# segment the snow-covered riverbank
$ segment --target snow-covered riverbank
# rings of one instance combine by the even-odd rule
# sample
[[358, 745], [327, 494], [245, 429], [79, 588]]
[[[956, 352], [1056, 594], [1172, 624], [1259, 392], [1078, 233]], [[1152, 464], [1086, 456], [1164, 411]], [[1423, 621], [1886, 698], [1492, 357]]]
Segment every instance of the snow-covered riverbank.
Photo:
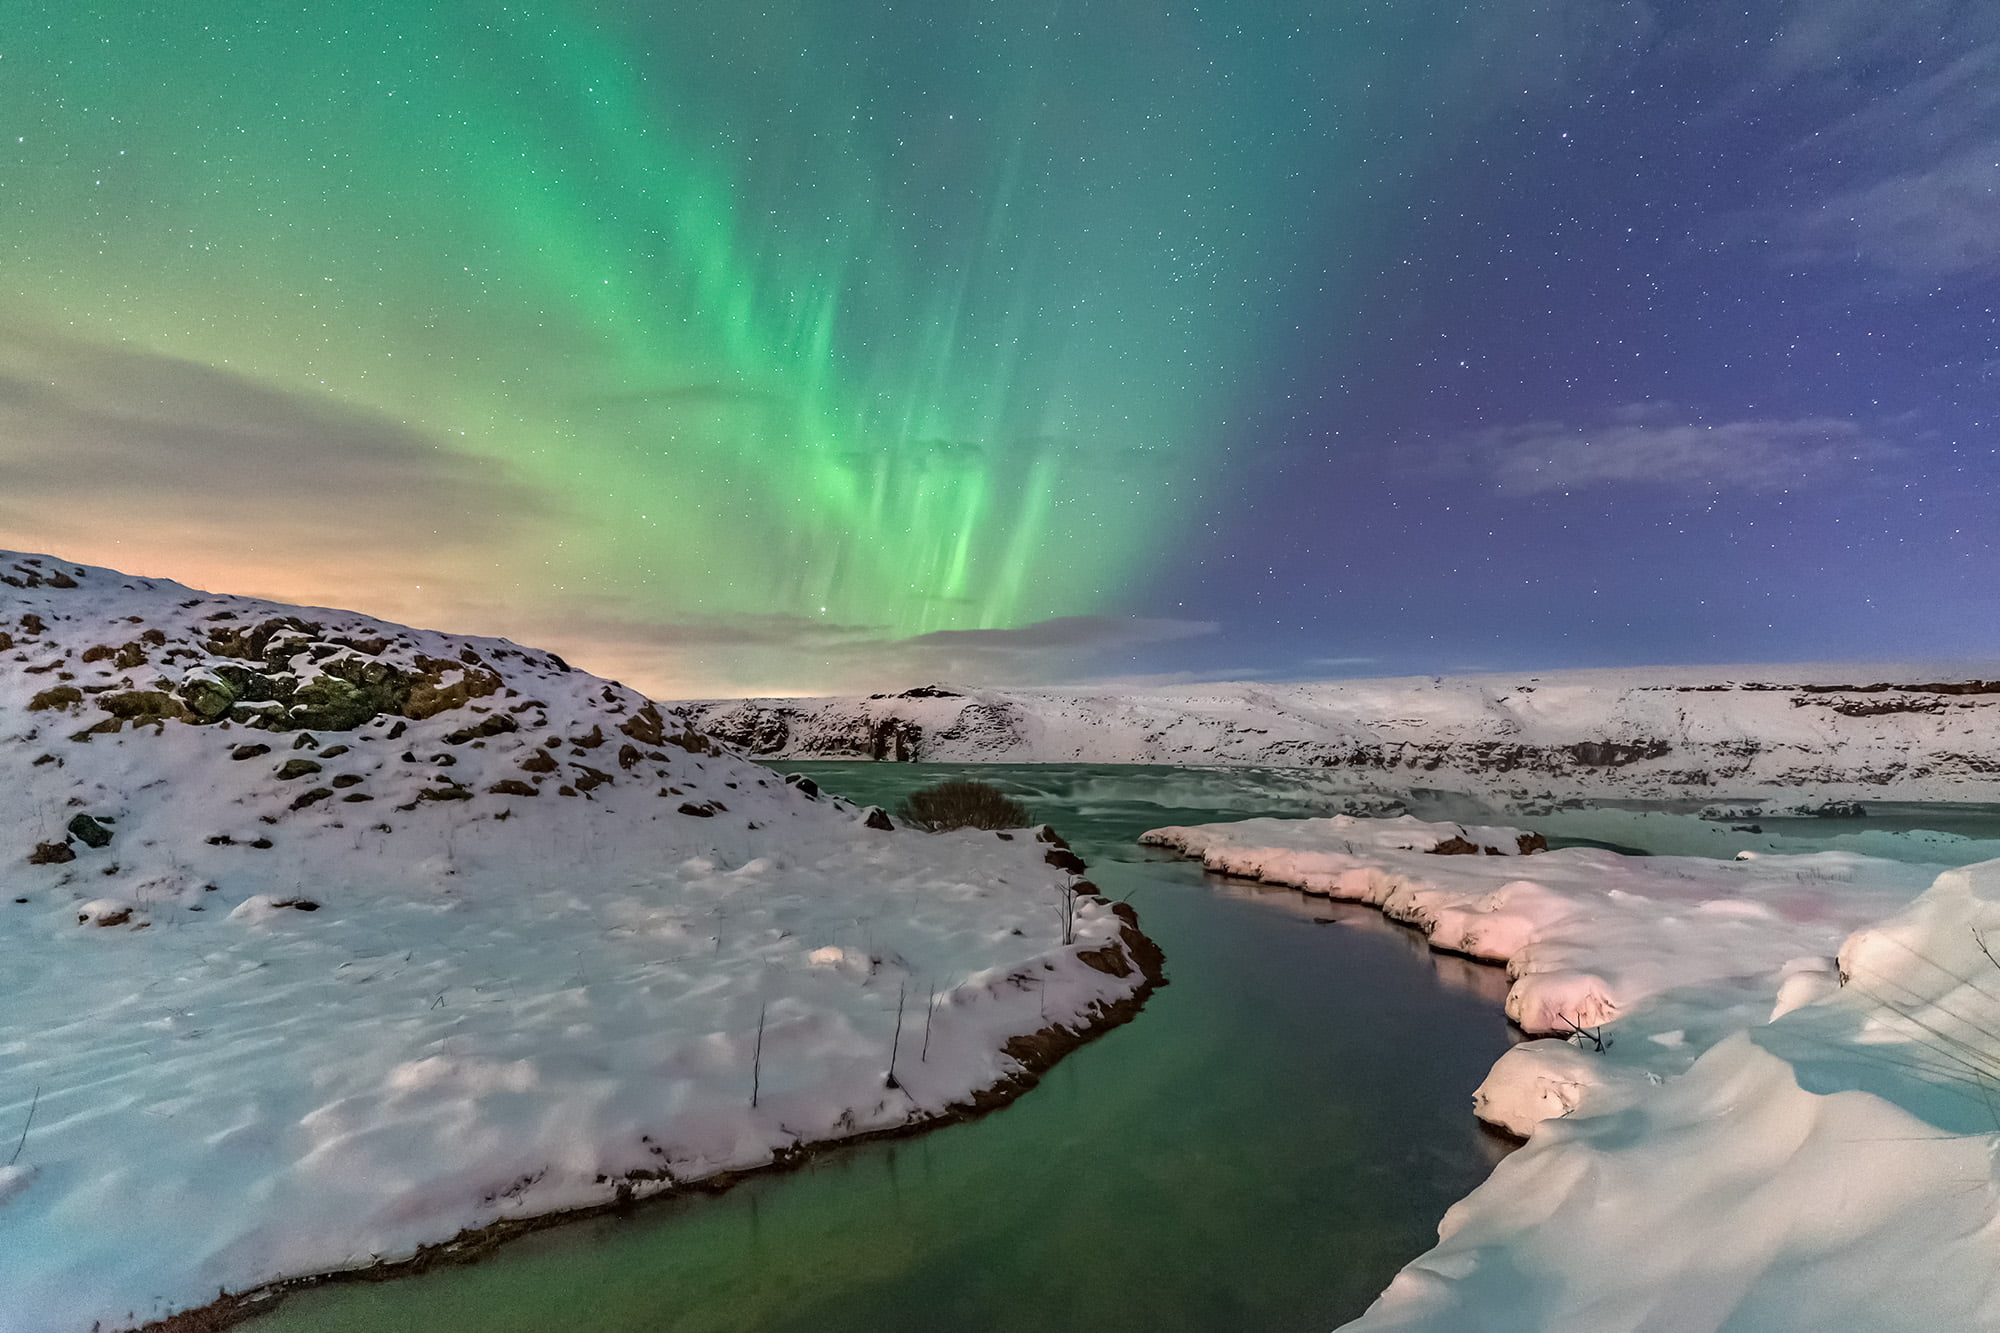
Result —
[[1515, 979], [1506, 1006], [1530, 1031], [1588, 1031], [1509, 1050], [1474, 1098], [1480, 1116], [1532, 1140], [1445, 1217], [1439, 1246], [1407, 1267], [1354, 1330], [1573, 1330], [1971, 1329], [2000, 1326], [2000, 1273], [1990, 1261], [2000, 1202], [1992, 1149], [2000, 1130], [2000, 972], [1986, 941], [2000, 942], [2000, 862], [1950, 870], [1840, 852], [1719, 861], [1570, 849], [1531, 855], [1436, 855], [1477, 844], [1512, 852], [1517, 830], [1342, 818], [1157, 829], [1143, 840], [1200, 857], [1209, 868], [1372, 904], [1427, 933], [1434, 945], [1505, 963]]
[[38, 558], [1, 556], [0, 777], [16, 811], [0, 879], [0, 1128], [13, 1161], [0, 1159], [0, 1330], [15, 1333], [130, 1326], [285, 1277], [393, 1260], [493, 1222], [600, 1204], [785, 1160], [806, 1145], [942, 1119], [1016, 1089], [1076, 1034], [1124, 1017], [1149, 985], [1149, 947], [1122, 910], [1076, 889], [1073, 858], [1034, 832], [923, 835], [727, 755], [626, 689], [505, 642], [414, 631], [341, 612], [280, 607]]

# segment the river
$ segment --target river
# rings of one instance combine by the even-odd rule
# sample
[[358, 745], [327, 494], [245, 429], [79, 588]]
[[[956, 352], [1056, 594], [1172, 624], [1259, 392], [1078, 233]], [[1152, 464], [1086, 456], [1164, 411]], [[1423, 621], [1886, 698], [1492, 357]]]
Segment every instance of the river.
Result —
[[249, 1327], [260, 1333], [688, 1330], [924, 1330], [1328, 1330], [1361, 1312], [1400, 1267], [1431, 1245], [1443, 1211], [1481, 1181], [1508, 1146], [1472, 1119], [1469, 1094], [1513, 1037], [1498, 1009], [1507, 982], [1500, 970], [1429, 952], [1419, 937], [1368, 909], [1205, 876], [1198, 866], [1137, 847], [1136, 834], [1153, 825], [1302, 812], [1269, 792], [1191, 779], [1171, 771], [822, 763], [782, 765], [859, 800], [885, 803], [943, 776], [975, 776], [1009, 788], [1069, 838], [1108, 897], [1129, 899], [1166, 953], [1169, 981], [1138, 1018], [1063, 1060], [1033, 1092], [997, 1114], [918, 1137], [835, 1151], [794, 1172], [754, 1177], [724, 1195], [668, 1201], [533, 1234], [477, 1264], [379, 1283], [339, 1284], [297, 1294]]

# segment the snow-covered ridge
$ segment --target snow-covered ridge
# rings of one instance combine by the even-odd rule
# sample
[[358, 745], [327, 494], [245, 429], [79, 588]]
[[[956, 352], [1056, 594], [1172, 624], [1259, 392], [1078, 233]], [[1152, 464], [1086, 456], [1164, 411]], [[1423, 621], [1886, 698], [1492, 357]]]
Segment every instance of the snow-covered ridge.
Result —
[[20, 1157], [0, 1165], [0, 1332], [127, 1327], [293, 1276], [393, 1261], [468, 1232], [799, 1158], [813, 1144], [952, 1118], [1011, 1095], [1084, 1034], [1131, 1015], [1159, 968], [1129, 909], [1094, 896], [1075, 858], [1046, 832], [919, 834], [737, 758], [628, 689], [504, 641], [415, 630], [340, 611], [281, 606], [34, 556], [0, 553], [0, 780], [15, 813], [0, 848], [0, 1130]]
[[803, 758], [866, 758], [952, 762], [1062, 762], [1282, 766], [1339, 769], [1381, 787], [1417, 785], [1484, 795], [1745, 799], [1780, 790], [1793, 799], [2000, 800], [2000, 680], [1967, 674], [1942, 679], [1920, 667], [1803, 666], [1555, 672], [1272, 685], [1226, 684], [1118, 690], [1052, 689], [958, 690], [938, 685], [870, 698], [716, 700], [677, 706], [695, 725], [751, 754]]

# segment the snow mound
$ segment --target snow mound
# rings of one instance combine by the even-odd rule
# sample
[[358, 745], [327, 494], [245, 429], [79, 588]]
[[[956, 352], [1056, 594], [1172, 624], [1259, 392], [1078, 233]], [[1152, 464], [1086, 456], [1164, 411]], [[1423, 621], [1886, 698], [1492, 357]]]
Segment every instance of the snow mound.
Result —
[[22, 1153], [0, 1179], [1, 1331], [127, 1327], [285, 1277], [395, 1259], [488, 1224], [607, 1202], [794, 1158], [810, 1144], [953, 1117], [1016, 1091], [1079, 1034], [1130, 1014], [1158, 967], [1130, 912], [1091, 895], [1047, 832], [918, 834], [739, 759], [635, 692], [509, 642], [415, 630], [340, 611], [286, 607], [34, 556], [0, 554], [0, 781], [17, 814], [0, 846], [0, 1130]]

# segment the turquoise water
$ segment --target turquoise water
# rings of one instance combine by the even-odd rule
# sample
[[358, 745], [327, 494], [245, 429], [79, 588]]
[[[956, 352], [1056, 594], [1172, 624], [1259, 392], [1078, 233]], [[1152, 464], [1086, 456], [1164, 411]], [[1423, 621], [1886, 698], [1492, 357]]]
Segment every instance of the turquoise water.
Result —
[[1078, 769], [799, 764], [828, 789], [883, 804], [949, 773], [1001, 781], [1069, 837], [1108, 896], [1129, 898], [1167, 954], [1170, 980], [1136, 1020], [1063, 1060], [1028, 1096], [990, 1117], [907, 1140], [833, 1152], [797, 1172], [752, 1179], [724, 1196], [673, 1201], [526, 1237], [479, 1264], [384, 1283], [339, 1285], [297, 1295], [250, 1327], [264, 1333], [346, 1330], [815, 1330], [1327, 1330], [1362, 1311], [1400, 1266], [1432, 1244], [1444, 1209], [1482, 1180], [1507, 1146], [1477, 1127], [1469, 1093], [1512, 1038], [1498, 1010], [1506, 979], [1498, 970], [1431, 953], [1418, 937], [1369, 910], [1204, 876], [1197, 865], [1154, 857], [1131, 842], [1147, 826], [1300, 811], [1252, 794], [1203, 808], [1172, 777]]

